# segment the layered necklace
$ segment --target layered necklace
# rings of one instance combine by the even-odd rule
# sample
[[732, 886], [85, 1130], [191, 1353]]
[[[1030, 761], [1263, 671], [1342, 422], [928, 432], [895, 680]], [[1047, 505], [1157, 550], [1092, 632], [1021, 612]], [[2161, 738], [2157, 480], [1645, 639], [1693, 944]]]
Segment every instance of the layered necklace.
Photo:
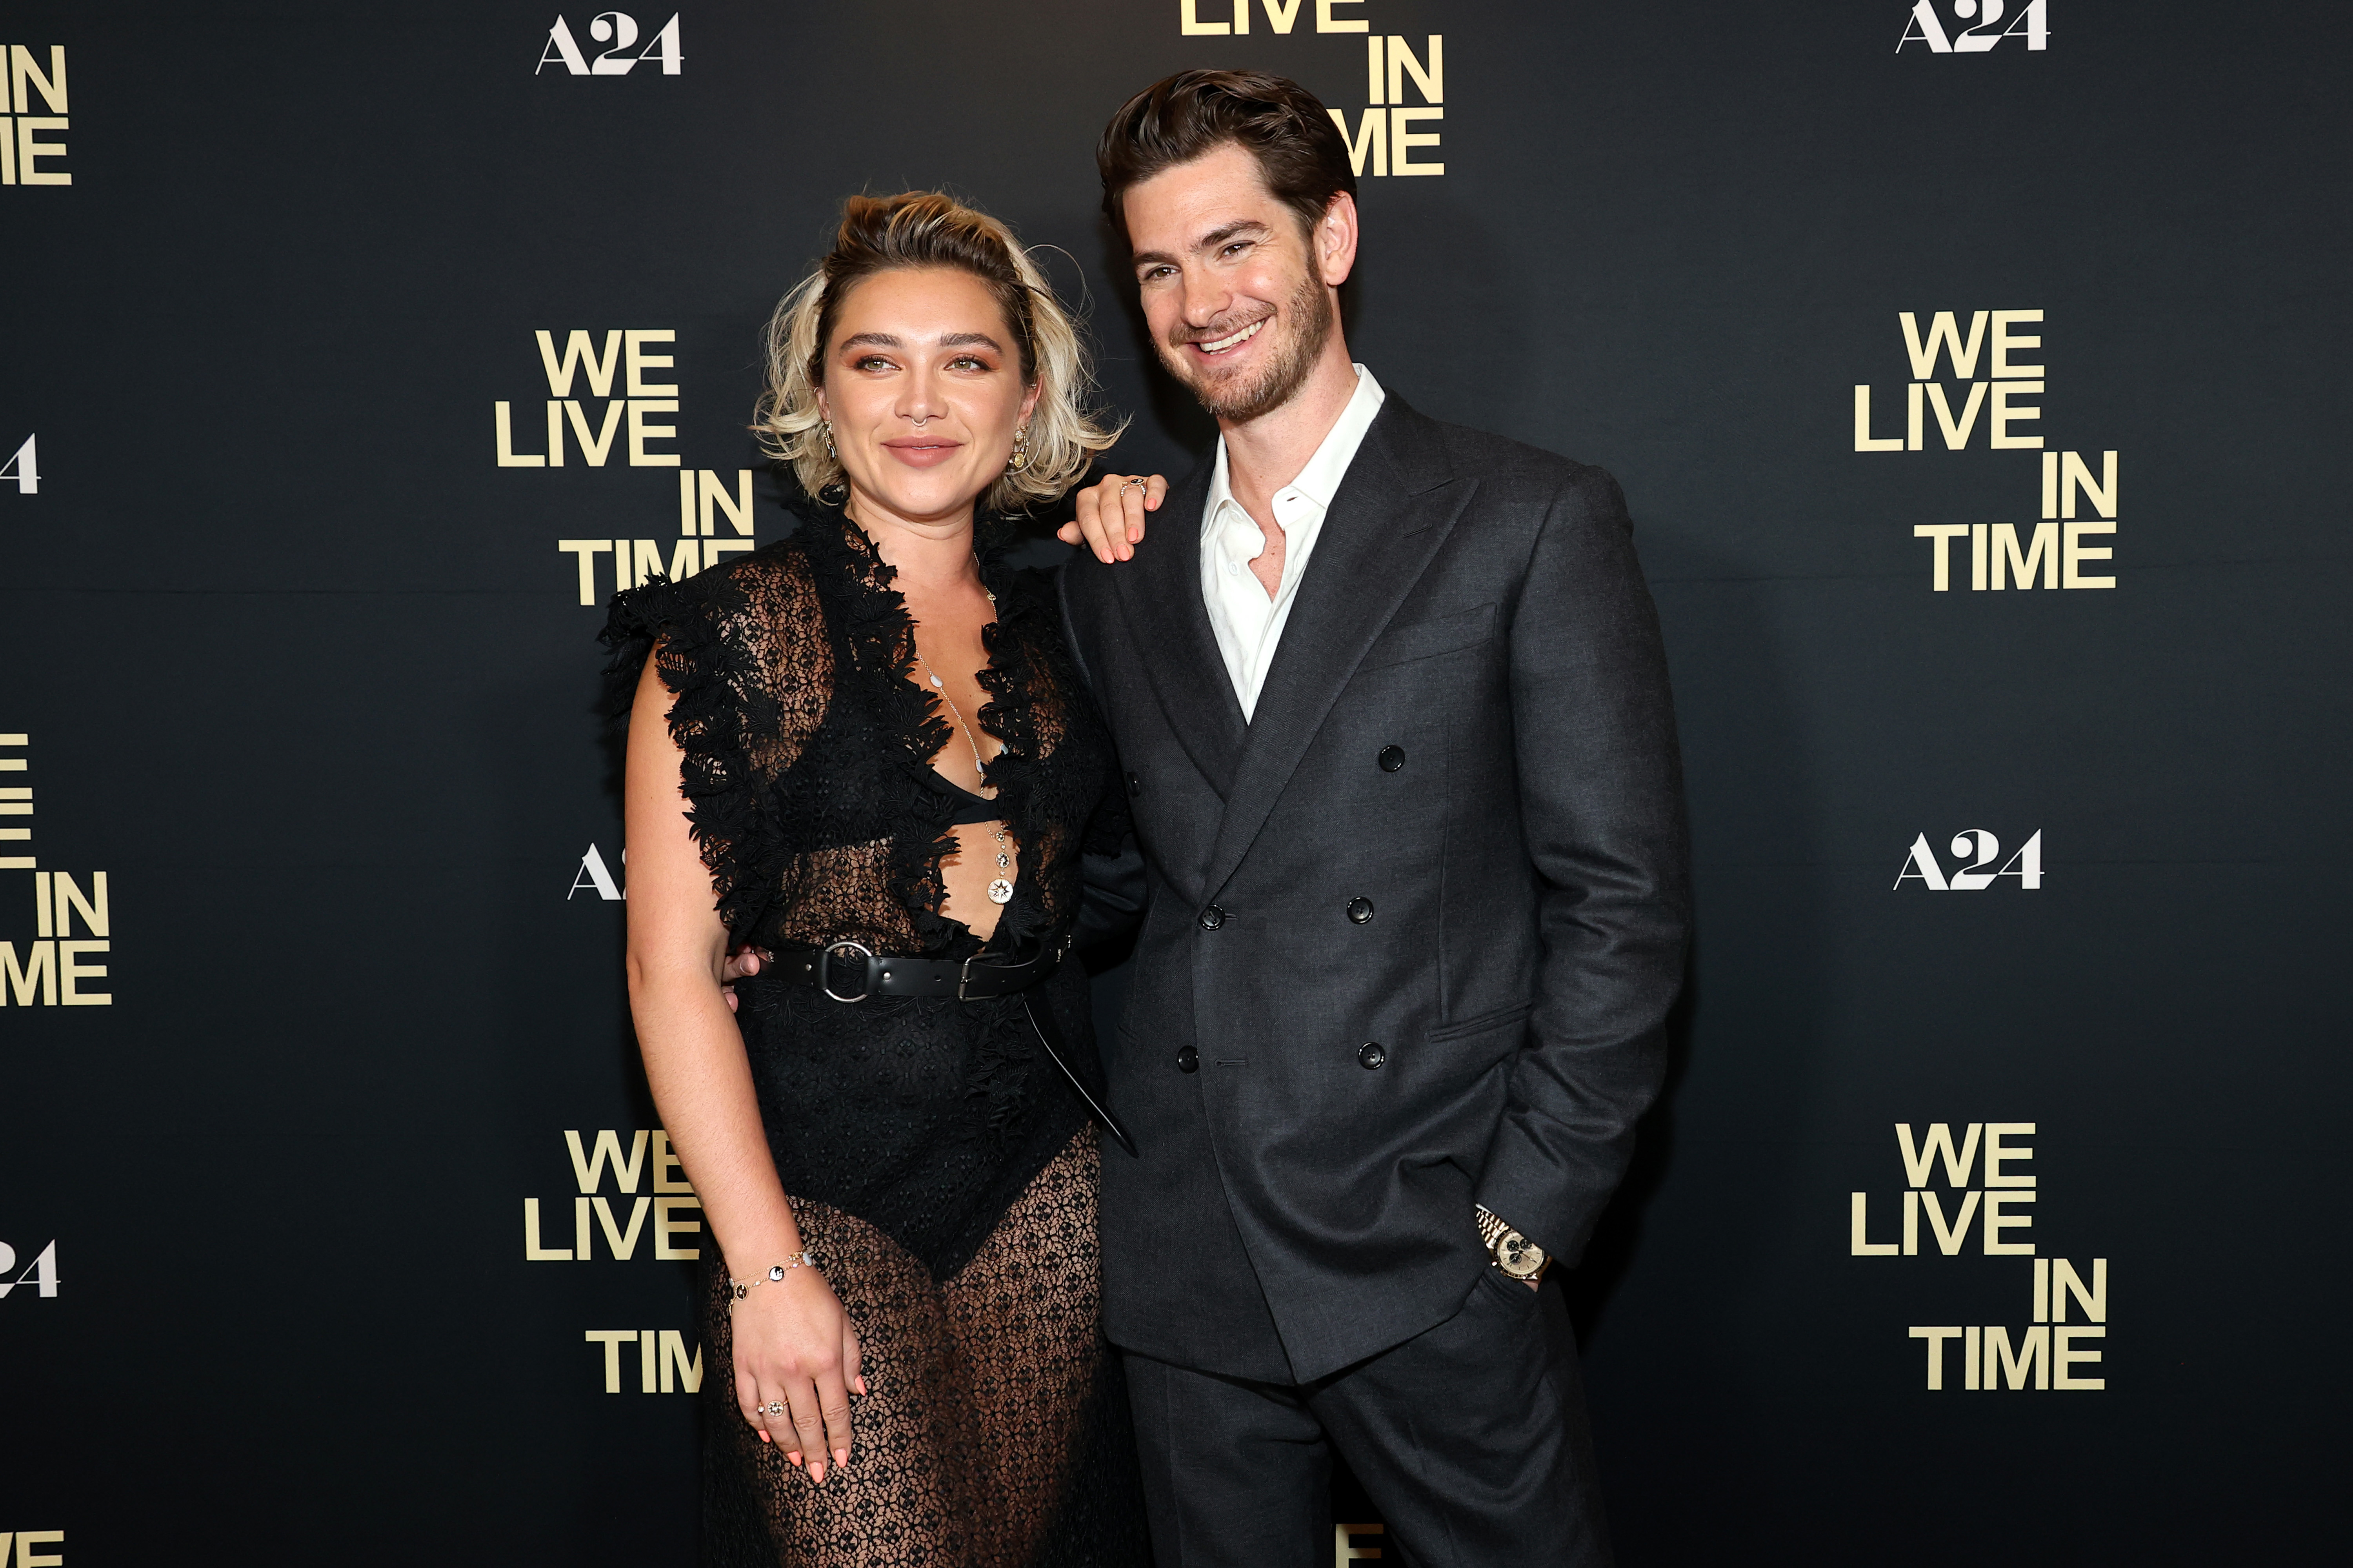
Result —
[[[976, 777], [986, 784], [986, 766], [973, 730], [945, 688], [944, 683], [916, 646], [914, 655], [924, 668], [932, 687], [950, 709], [966, 740], [974, 761]], [[1009, 847], [1003, 824], [989, 824], [989, 831], [996, 844], [996, 861], [1001, 874], [990, 881], [986, 891], [990, 900], [998, 905], [1008, 904], [1014, 893], [1014, 884], [1003, 873], [1013, 866]], [[993, 607], [997, 602], [997, 595], [984, 586], [984, 591]]]

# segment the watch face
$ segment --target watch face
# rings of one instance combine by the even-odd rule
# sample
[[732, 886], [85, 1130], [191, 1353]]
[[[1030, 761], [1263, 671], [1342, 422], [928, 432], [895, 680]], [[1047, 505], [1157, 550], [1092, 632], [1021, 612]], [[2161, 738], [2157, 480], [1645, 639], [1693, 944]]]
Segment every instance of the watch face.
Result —
[[1546, 1256], [1541, 1247], [1516, 1232], [1508, 1232], [1498, 1239], [1493, 1249], [1498, 1266], [1505, 1275], [1517, 1280], [1535, 1277], [1545, 1266]]

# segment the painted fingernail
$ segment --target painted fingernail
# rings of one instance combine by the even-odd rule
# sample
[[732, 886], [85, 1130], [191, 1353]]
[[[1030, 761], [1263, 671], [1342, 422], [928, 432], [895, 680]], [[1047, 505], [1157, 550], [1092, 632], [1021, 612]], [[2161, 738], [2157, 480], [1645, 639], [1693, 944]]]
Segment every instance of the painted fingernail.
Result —
[[836, 1464], [845, 1466], [849, 1459], [849, 1450], [845, 1447], [840, 1447], [833, 1450]]
[[802, 1462], [802, 1456], [799, 1450], [787, 1451], [788, 1463], [797, 1466]]
[[869, 1391], [866, 1380], [860, 1375], [856, 1381], [859, 1393], [865, 1395]]
[[826, 1467], [822, 1459], [812, 1462], [808, 1468], [813, 1480], [819, 1485], [823, 1484], [826, 1473]]
[[758, 1439], [765, 1443], [772, 1441], [770, 1435], [765, 1428], [757, 1431]]

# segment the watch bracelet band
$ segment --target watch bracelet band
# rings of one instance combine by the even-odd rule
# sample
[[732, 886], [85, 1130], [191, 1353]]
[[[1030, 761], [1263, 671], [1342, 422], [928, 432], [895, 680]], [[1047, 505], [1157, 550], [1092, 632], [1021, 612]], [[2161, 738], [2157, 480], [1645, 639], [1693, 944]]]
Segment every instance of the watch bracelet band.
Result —
[[1533, 1273], [1525, 1276], [1512, 1274], [1514, 1279], [1537, 1279], [1550, 1268], [1552, 1258], [1507, 1222], [1482, 1205], [1474, 1205], [1474, 1220], [1483, 1245], [1490, 1256], [1492, 1267], [1504, 1270], [1502, 1242], [1508, 1236], [1515, 1236], [1542, 1259]]
[[744, 1299], [751, 1289], [761, 1284], [782, 1281], [792, 1269], [805, 1267], [815, 1268], [815, 1259], [807, 1249], [786, 1255], [764, 1273], [749, 1280], [728, 1279], [730, 1306]]
[[1474, 1208], [1474, 1220], [1483, 1246], [1492, 1252], [1497, 1241], [1512, 1228], [1509, 1224], [1482, 1205], [1476, 1205]]

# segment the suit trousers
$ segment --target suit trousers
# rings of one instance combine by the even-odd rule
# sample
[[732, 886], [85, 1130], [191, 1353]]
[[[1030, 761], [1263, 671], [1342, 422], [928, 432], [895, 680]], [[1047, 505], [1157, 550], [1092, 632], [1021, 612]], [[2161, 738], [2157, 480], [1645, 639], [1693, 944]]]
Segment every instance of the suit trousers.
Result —
[[1322, 1568], [1335, 1561], [1329, 1490], [1332, 1452], [1344, 1458], [1387, 1522], [1387, 1537], [1359, 1542], [1415, 1568], [1493, 1568], [1519, 1563], [1606, 1568], [1612, 1563], [1588, 1429], [1577, 1346], [1560, 1290], [1533, 1290], [1486, 1268], [1456, 1314], [1409, 1340], [1309, 1384], [1268, 1384], [1198, 1372], [1131, 1353], [1125, 1354], [1157, 1568]]

